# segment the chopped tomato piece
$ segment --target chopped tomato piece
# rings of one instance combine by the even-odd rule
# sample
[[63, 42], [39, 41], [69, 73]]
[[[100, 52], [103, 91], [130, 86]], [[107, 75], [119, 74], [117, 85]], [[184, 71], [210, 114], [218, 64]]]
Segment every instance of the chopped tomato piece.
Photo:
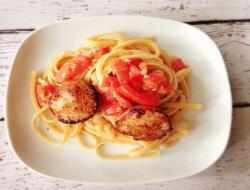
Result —
[[166, 81], [167, 79], [164, 74], [161, 70], [155, 70], [151, 72], [150, 71], [149, 76], [161, 81]]
[[141, 84], [143, 80], [143, 76], [140, 72], [140, 71], [137, 66], [131, 66], [130, 68], [130, 72], [129, 73], [131, 82], [136, 82], [134, 81], [138, 82], [141, 82]]
[[105, 91], [100, 93], [100, 98], [103, 105], [105, 105], [109, 103], [110, 102], [115, 100], [113, 96], [113, 94], [111, 90], [107, 90]]
[[88, 69], [86, 68], [92, 63], [92, 59], [90, 57], [83, 55], [78, 55], [76, 56], [72, 59], [72, 60], [73, 63], [77, 64], [81, 64], [84, 69]]
[[118, 101], [114, 98], [113, 93], [113, 91], [111, 90], [107, 90], [109, 91], [106, 91], [100, 94], [102, 104], [102, 108], [101, 108], [104, 112], [105, 113], [108, 115], [118, 114], [122, 112], [123, 110], [123, 108]]
[[110, 52], [110, 48], [108, 47], [103, 47], [105, 48], [100, 48], [95, 51], [94, 56], [95, 59], [99, 59], [100, 58], [104, 55]]
[[144, 78], [144, 80], [143, 89], [155, 91], [157, 91], [161, 94], [163, 94], [170, 93], [174, 91], [174, 87], [170, 84], [168, 80], [162, 71], [158, 70], [156, 70], [149, 73], [149, 78]]
[[131, 57], [133, 58], [129, 58], [125, 61], [129, 64], [128, 65], [132, 66], [136, 66], [140, 63], [143, 62], [143, 59], [139, 57]]
[[120, 104], [118, 102], [114, 101], [115, 102], [112, 102], [106, 105], [104, 109], [104, 112], [108, 115], [118, 115], [122, 113], [123, 112], [123, 108], [121, 108]]
[[59, 82], [63, 82], [67, 81], [74, 80], [76, 76], [77, 76], [83, 72], [91, 65], [92, 61], [89, 57], [83, 55], [79, 55], [75, 57], [69, 62], [69, 63], [62, 66], [56, 76], [56, 80]]
[[110, 85], [113, 90], [114, 90], [120, 86], [120, 82], [118, 80], [116, 76], [109, 76], [108, 79]]
[[159, 84], [160, 85], [161, 83], [168, 82], [168, 80], [162, 71], [158, 70], [155, 70], [150, 73], [149, 74], [150, 79], [155, 82]]
[[173, 60], [172, 60], [171, 64], [172, 68], [176, 71], [174, 72], [179, 72], [177, 71], [181, 70], [188, 67], [187, 66], [187, 65], [184, 64], [182, 60], [183, 59], [177, 58]]
[[109, 76], [109, 81], [112, 92], [113, 90], [113, 95], [114, 97], [120, 104], [123, 108], [127, 108], [131, 107], [131, 103], [127, 100], [119, 95], [116, 90], [119, 86], [120, 88], [120, 83], [117, 78], [116, 76]]
[[53, 93], [55, 91], [55, 87], [56, 86], [49, 84], [45, 86], [43, 86], [44, 93], [46, 96], [50, 93]]
[[109, 87], [110, 85], [109, 80], [109, 76], [107, 76], [103, 78], [102, 85], [104, 87]]
[[41, 107], [45, 106], [47, 103], [46, 98], [45, 100], [45, 96], [43, 92], [43, 88], [41, 84], [37, 83], [36, 82], [35, 91], [36, 97], [38, 105]]
[[124, 61], [121, 59], [117, 58], [113, 58], [111, 61], [111, 66], [115, 73], [118, 79], [121, 84], [125, 84], [129, 83], [129, 73], [130, 69], [128, 64]]
[[122, 86], [118, 88], [117, 87], [117, 92], [124, 97], [128, 99], [133, 102], [144, 105], [155, 106], [157, 106], [159, 103], [159, 96], [155, 93], [148, 91], [137, 91], [135, 90], [130, 86], [126, 84]]
[[159, 70], [155, 70], [148, 74], [150, 75], [144, 79], [144, 83], [143, 88], [149, 90], [155, 91], [159, 89], [162, 82], [166, 82], [167, 81], [166, 77], [165, 77], [163, 72]]
[[49, 84], [45, 86], [41, 85], [40, 83], [36, 83], [35, 86], [35, 95], [39, 106], [41, 107], [45, 106], [48, 102], [49, 96], [51, 92], [52, 94], [55, 90], [55, 87], [53, 85]]
[[135, 89], [140, 90], [142, 86], [143, 82], [143, 80], [144, 76], [141, 73], [137, 66], [133, 65], [130, 68], [130, 73], [129, 71], [130, 79], [130, 83]]
[[145, 79], [144, 77], [143, 83], [144, 81], [143, 85], [143, 89], [146, 90], [148, 90], [157, 91], [159, 87], [159, 85], [157, 81], [150, 79], [152, 78], [147, 77]]

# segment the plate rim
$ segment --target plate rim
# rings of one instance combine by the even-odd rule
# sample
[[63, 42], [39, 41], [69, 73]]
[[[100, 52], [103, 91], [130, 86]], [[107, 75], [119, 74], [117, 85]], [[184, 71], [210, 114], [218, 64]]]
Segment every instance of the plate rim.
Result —
[[[193, 176], [199, 174], [213, 165], [221, 158], [225, 151], [229, 142], [232, 125], [232, 92], [229, 77], [228, 71], [224, 60], [220, 50], [217, 45], [210, 36], [198, 28], [184, 22], [172, 19], [160, 17], [153, 16], [131, 15], [101, 15], [99, 16], [87, 16], [58, 21], [51, 23], [42, 25], [33, 31], [28, 34], [20, 43], [17, 48], [11, 60], [12, 65], [9, 72], [7, 77], [5, 99], [4, 106], [5, 128], [6, 126], [5, 134], [11, 150], [19, 162], [28, 168], [33, 172], [40, 175], [44, 177], [48, 177], [52, 179], [60, 180], [64, 180], [66, 182], [70, 182], [90, 184], [103, 185], [131, 185], [144, 184], [157, 183], [171, 181], [185, 178]], [[19, 51], [23, 45], [30, 37], [44, 29], [58, 24], [81, 20], [98, 19], [103, 18], [108, 19], [112, 17], [120, 18], [127, 18], [125, 17], [144, 19], [154, 19], [160, 21], [166, 21], [188, 26], [206, 36], [207, 39], [211, 42], [218, 53], [218, 57], [222, 63], [226, 79], [225, 83], [228, 88], [228, 92], [225, 94], [229, 95], [228, 104], [230, 104], [228, 112], [229, 118], [228, 119], [229, 123], [229, 127], [227, 127], [226, 139], [224, 146], [219, 155], [219, 156], [206, 166], [194, 172], [191, 172], [184, 175], [180, 175], [176, 177], [161, 178], [157, 179], [142, 181], [144, 180], [129, 182], [97, 182], [71, 179], [63, 178], [58, 177], [44, 173], [34, 168], [28, 164], [20, 157], [16, 151], [12, 142], [12, 139], [9, 128], [9, 120], [8, 113], [10, 112], [9, 105], [10, 84], [12, 79], [13, 71], [16, 64], [17, 54], [18, 56]]]

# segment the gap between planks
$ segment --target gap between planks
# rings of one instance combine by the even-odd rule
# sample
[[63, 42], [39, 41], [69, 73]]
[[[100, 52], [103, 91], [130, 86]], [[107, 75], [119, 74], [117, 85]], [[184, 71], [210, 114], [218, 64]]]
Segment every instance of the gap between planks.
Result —
[[184, 22], [191, 25], [201, 25], [205, 24], [209, 25], [214, 24], [222, 24], [226, 23], [231, 24], [243, 22], [243, 23], [246, 22], [250, 22], [250, 19], [231, 19], [227, 20], [204, 20], [196, 21], [192, 21]]
[[235, 103], [233, 104], [233, 108], [243, 108], [250, 107], [250, 103], [246, 102], [238, 102], [240, 103]]
[[[220, 24], [229, 23], [227, 24], [241, 23], [250, 22], [250, 19], [232, 19], [228, 20], [206, 20], [194, 21], [184, 22], [184, 23], [192, 25], [205, 25], [203, 24], [209, 25], [216, 24]], [[0, 34], [16, 34], [22, 32], [31, 32], [35, 30], [35, 28], [17, 28], [15, 29], [4, 29], [0, 30]], [[71, 19], [69, 18], [65, 19], [63, 20], [66, 20]]]

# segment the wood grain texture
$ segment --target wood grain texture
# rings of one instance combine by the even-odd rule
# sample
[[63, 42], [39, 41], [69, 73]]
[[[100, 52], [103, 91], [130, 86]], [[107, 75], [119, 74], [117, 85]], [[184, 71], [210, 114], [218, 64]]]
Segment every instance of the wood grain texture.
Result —
[[0, 180], [0, 190], [11, 189], [28, 189], [32, 190], [36, 189], [49, 190], [65, 190], [72, 189], [76, 190], [85, 189], [90, 189], [95, 190], [99, 189], [104, 190], [124, 190], [128, 189], [133, 190], [141, 190], [145, 189], [152, 190], [163, 190], [167, 189], [188, 190], [206, 190], [210, 189], [217, 190], [245, 190], [249, 188], [250, 168], [250, 154], [249, 150], [250, 142], [250, 118], [249, 116], [250, 108], [236, 108], [234, 111], [233, 124], [230, 142], [222, 158], [211, 167], [202, 173], [195, 176], [175, 181], [143, 185], [116, 186], [94, 185], [66, 182], [62, 180], [56, 180], [36, 174], [30, 171], [17, 160], [12, 153], [6, 140], [5, 131], [3, 122], [0, 123]]
[[0, 30], [5, 29], [10, 29], [35, 28], [41, 25], [65, 19], [87, 16], [100, 15], [134, 14], [139, 15], [155, 16], [174, 19], [184, 21], [216, 20], [243, 19], [250, 19], [250, 0], [212, 0], [214, 1], [206, 0], [183, 0], [179, 1], [173, 0], [169, 1], [163, 0], [90, 0], [55, 0], [51, 1], [45, 0], [24, 0], [20, 1], [16, 0], [1, 0], [0, 3]]
[[[199, 28], [208, 34], [216, 43], [219, 47], [225, 60], [227, 68], [230, 78], [233, 95], [234, 102], [236, 105], [244, 103], [250, 103], [250, 53], [250, 23], [246, 22], [244, 23], [231, 23], [223, 24], [201, 25], [195, 25]], [[6, 89], [6, 83], [8, 75], [12, 62], [13, 57], [16, 50], [19, 44], [29, 32], [18, 32], [16, 33], [12, 33], [4, 34], [0, 35], [0, 98], [0, 118], [4, 117], [3, 116], [3, 110], [4, 96]]]
[[0, 35], [0, 119], [2, 119], [4, 117], [3, 110], [5, 99], [5, 95], [7, 83], [8, 76], [10, 71], [15, 53], [18, 47], [18, 46], [22, 40], [27, 34], [28, 33], [20, 33], [12, 35], [14, 34], [9, 35], [9, 34], [4, 35]]
[[233, 97], [233, 101], [235, 105], [238, 105], [246, 103], [250, 103], [250, 52], [250, 21], [245, 23], [230, 23], [224, 24], [202, 25], [198, 25], [196, 26], [208, 34], [215, 42], [219, 48], [222, 54], [225, 61], [230, 80]]

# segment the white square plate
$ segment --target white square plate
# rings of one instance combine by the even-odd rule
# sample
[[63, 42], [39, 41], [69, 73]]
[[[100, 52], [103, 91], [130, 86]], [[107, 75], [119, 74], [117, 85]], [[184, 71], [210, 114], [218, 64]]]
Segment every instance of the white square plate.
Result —
[[[212, 165], [222, 154], [228, 142], [231, 125], [232, 104], [230, 88], [227, 74], [221, 54], [212, 40], [205, 34], [196, 28], [180, 22], [158, 18], [135, 16], [104, 16], [102, 17], [93, 17], [64, 21], [43, 27], [31, 33], [23, 42], [17, 52], [9, 80], [6, 104], [6, 118], [10, 143], [18, 158], [33, 170], [46, 175], [58, 178], [93, 183], [141, 183], [177, 179], [198, 173]], [[101, 160], [95, 156], [94, 151], [83, 150], [74, 139], [62, 146], [53, 146], [46, 143], [37, 136], [31, 129], [31, 119], [34, 113], [31, 104], [29, 94], [29, 83], [32, 70], [44, 70], [52, 58], [67, 50], [73, 50], [83, 45], [86, 37], [109, 32], [120, 32], [131, 37], [146, 36], [152, 35], [156, 37], [159, 44], [171, 54], [178, 55], [192, 68], [191, 79], [191, 101], [203, 104], [203, 110], [190, 111], [186, 114], [194, 121], [194, 130], [181, 139], [175, 146], [164, 150], [160, 157], [125, 160]]]

